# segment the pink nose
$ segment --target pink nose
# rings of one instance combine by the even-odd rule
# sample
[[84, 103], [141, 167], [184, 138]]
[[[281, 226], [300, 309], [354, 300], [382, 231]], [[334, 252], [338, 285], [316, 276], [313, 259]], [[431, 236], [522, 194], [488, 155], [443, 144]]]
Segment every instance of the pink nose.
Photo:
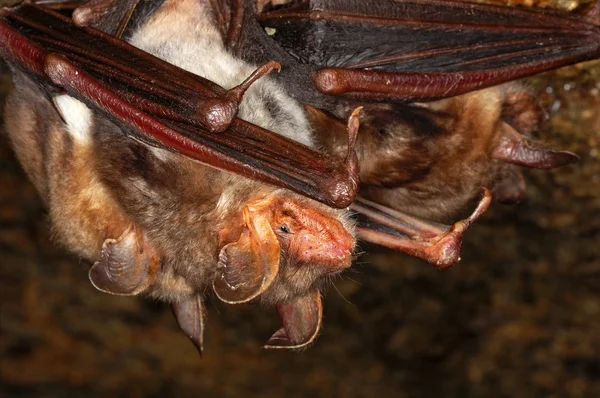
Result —
[[351, 265], [352, 251], [354, 245], [354, 241], [351, 235], [344, 229], [340, 225], [339, 228], [328, 228], [315, 233], [312, 231], [302, 231], [298, 237], [299, 240], [301, 261], [305, 263], [325, 268], [332, 272], [343, 270]]
[[[354, 238], [346, 229], [338, 218], [333, 214], [317, 207], [311, 202], [298, 202], [286, 199], [281, 205], [281, 215], [292, 219], [292, 233], [289, 238], [290, 249], [294, 256], [301, 264], [310, 265], [321, 269], [326, 273], [340, 271], [350, 266], [355, 242]], [[277, 223], [281, 222], [277, 218]]]

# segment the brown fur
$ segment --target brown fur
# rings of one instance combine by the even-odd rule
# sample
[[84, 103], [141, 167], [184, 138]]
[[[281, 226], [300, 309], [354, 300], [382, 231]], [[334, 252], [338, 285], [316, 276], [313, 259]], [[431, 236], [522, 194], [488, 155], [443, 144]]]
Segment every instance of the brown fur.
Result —
[[[347, 212], [332, 210], [325, 206], [294, 194], [213, 169], [167, 151], [146, 146], [126, 137], [118, 126], [96, 114], [93, 119], [91, 140], [78, 140], [70, 134], [46, 92], [21, 73], [16, 73], [14, 90], [7, 108], [7, 127], [20, 161], [47, 204], [56, 240], [78, 255], [91, 261], [97, 261], [105, 239], [118, 238], [132, 223], [160, 258], [160, 270], [145, 293], [169, 301], [179, 301], [193, 294], [202, 294], [211, 284], [215, 276], [219, 252], [225, 244], [238, 240], [243, 227], [242, 208], [251, 201], [270, 195], [281, 198], [276, 207], [286, 202], [294, 203], [323, 218], [326, 225], [339, 226], [349, 232], [350, 253], [354, 244], [351, 225], [347, 220]], [[181, 51], [189, 51], [207, 64], [191, 63], [201, 71], [216, 63], [215, 56], [224, 57], [228, 70], [209, 72], [226, 80], [223, 84], [239, 83], [238, 74], [245, 77], [255, 68], [225, 53], [217, 29], [201, 3], [195, 0], [167, 1], [137, 32], [144, 37], [136, 39], [158, 53], [168, 47], [167, 54], [176, 58], [174, 63], [183, 62]], [[275, 122], [283, 134], [303, 134], [302, 140], [310, 142], [306, 121], [300, 107], [287, 97], [280, 88], [262, 79], [246, 93], [240, 112], [252, 122], [268, 127]], [[318, 258], [318, 253], [299, 241], [300, 233], [282, 240], [282, 260], [276, 282], [263, 296], [264, 301], [272, 303], [302, 295], [319, 285], [322, 272], [312, 271], [310, 260]], [[264, 112], [254, 112], [255, 108], [265, 107], [264, 98], [257, 96], [258, 88], [280, 101], [290, 102], [280, 117], [275, 118]], [[304, 223], [302, 227], [312, 229], [308, 236], [320, 236], [316, 226]], [[173, 51], [174, 38], [180, 38], [183, 46]], [[201, 53], [208, 49], [214, 50], [210, 58]], [[341, 268], [349, 266], [351, 259], [349, 255]], [[313, 254], [308, 258], [302, 258], [301, 251]]]
[[[371, 200], [408, 213], [431, 220], [446, 222], [455, 219], [482, 191], [482, 187], [498, 188], [495, 193], [498, 199], [507, 196], [506, 201], [518, 196], [521, 186], [513, 188], [509, 179], [519, 181], [518, 169], [492, 158], [491, 154], [503, 133], [503, 122], [509, 123], [529, 137], [536, 130], [544, 115], [534, 98], [518, 84], [512, 83], [420, 106], [411, 106], [387, 104], [367, 105], [361, 113], [361, 126], [357, 147], [360, 163], [361, 195]], [[333, 123], [331, 118], [309, 108], [313, 124], [319, 133], [319, 143], [339, 156], [346, 151], [345, 131], [342, 122]]]
[[[320, 225], [307, 225], [318, 233], [326, 222], [342, 223], [346, 230], [352, 230], [344, 211], [335, 210], [285, 190], [277, 189], [201, 165], [184, 157], [146, 146], [126, 137], [117, 126], [103, 118], [94, 117], [94, 137], [89, 145], [74, 141], [50, 101], [44, 98], [44, 93], [24, 76], [19, 76], [7, 108], [7, 128], [23, 166], [48, 205], [55, 238], [74, 253], [91, 261], [97, 260], [104, 240], [118, 237], [132, 223], [139, 228], [161, 258], [161, 270], [146, 293], [161, 300], [176, 301], [193, 294], [205, 292], [214, 278], [219, 251], [226, 242], [237, 239], [242, 227], [241, 208], [251, 200], [275, 193], [281, 206], [290, 202], [322, 216]], [[308, 264], [299, 253], [308, 249], [301, 242], [282, 239], [282, 263], [275, 283], [262, 297], [263, 301], [271, 304], [302, 295], [321, 286], [323, 273], [318, 270], [319, 264]], [[351, 263], [349, 254], [342, 269]]]
[[44, 98], [44, 94], [29, 79], [22, 75], [15, 77], [15, 90], [9, 98], [6, 108], [6, 127], [18, 158], [48, 207], [54, 235], [57, 241], [82, 257], [93, 258], [99, 255], [103, 241], [110, 237], [118, 237], [131, 221], [116, 202], [108, 191], [99, 181], [99, 176], [90, 165], [93, 148], [73, 142], [65, 131], [60, 117], [50, 102]]

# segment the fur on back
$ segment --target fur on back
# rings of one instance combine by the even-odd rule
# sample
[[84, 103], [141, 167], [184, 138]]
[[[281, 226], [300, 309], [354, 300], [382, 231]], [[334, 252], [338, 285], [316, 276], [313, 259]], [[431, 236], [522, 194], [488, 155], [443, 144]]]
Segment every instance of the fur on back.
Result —
[[[130, 40], [131, 44], [188, 71], [212, 81], [227, 89], [231, 89], [244, 81], [256, 68], [229, 53], [226, 49], [209, 10], [197, 0], [168, 0], [157, 12], [133, 34]], [[309, 146], [314, 145], [308, 121], [301, 106], [284, 92], [281, 87], [266, 75], [253, 84], [245, 94], [238, 113], [240, 118]]]

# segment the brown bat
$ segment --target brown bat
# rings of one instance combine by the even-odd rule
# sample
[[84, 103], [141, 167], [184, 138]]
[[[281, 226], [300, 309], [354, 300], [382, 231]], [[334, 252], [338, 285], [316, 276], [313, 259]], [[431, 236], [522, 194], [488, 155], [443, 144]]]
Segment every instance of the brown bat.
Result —
[[[267, 343], [267, 347], [298, 347], [311, 343], [319, 330], [322, 312], [319, 289], [329, 278], [350, 265], [354, 246], [353, 226], [346, 211], [336, 210], [287, 190], [270, 186], [199, 164], [184, 156], [146, 145], [126, 137], [118, 126], [67, 94], [56, 93], [50, 98], [30, 76], [16, 72], [15, 89], [7, 105], [7, 127], [20, 161], [48, 206], [55, 234], [59, 241], [78, 255], [96, 262], [90, 270], [90, 280], [96, 288], [107, 293], [123, 295], [145, 294], [171, 303], [179, 323], [198, 348], [202, 348], [203, 313], [202, 296], [211, 287], [219, 298], [228, 303], [242, 303], [255, 299], [278, 307], [284, 326]], [[196, 2], [178, 2], [178, 9], [160, 9], [153, 18], [165, 18], [162, 34], [152, 37], [141, 29], [138, 45], [159, 54], [169, 39], [170, 18], [178, 19], [180, 28], [200, 26], [190, 37], [180, 38], [181, 48], [169, 59], [175, 63], [185, 62], [185, 57], [203, 47], [202, 39], [212, 32]], [[273, 116], [260, 110], [264, 105], [258, 93], [281, 97], [282, 103], [287, 103], [285, 95], [275, 83], [264, 81], [246, 94], [240, 106], [240, 114], [285, 136], [303, 131], [308, 135], [297, 138], [310, 144], [309, 132], [300, 108], [290, 100], [287, 112]], [[241, 69], [229, 77], [213, 78], [234, 80], [251, 66], [232, 58]], [[358, 128], [354, 115], [350, 129]], [[146, 30], [155, 30], [150, 21]]]
[[[410, 106], [398, 104], [377, 104], [363, 110], [361, 129], [357, 144], [360, 165], [361, 195], [370, 200], [429, 220], [446, 221], [455, 217], [479, 194], [482, 186], [490, 187], [496, 201], [504, 203], [518, 203], [525, 196], [525, 183], [518, 166], [547, 169], [575, 162], [579, 159], [574, 153], [546, 149], [535, 140], [535, 134], [545, 115], [533, 96], [518, 83], [509, 83], [503, 85], [435, 102]], [[317, 109], [310, 107], [309, 112], [319, 126], [333, 126], [333, 134], [319, 136], [321, 144], [333, 150], [332, 154], [345, 152], [347, 145], [342, 141], [345, 126]]]
[[363, 106], [357, 149], [360, 166], [361, 195], [373, 201], [423, 218], [448, 222], [479, 194], [482, 186], [490, 187], [496, 200], [506, 203], [516, 203], [524, 197], [524, 179], [516, 166], [551, 168], [575, 162], [579, 157], [571, 153], [546, 149], [535, 141], [534, 134], [545, 116], [534, 97], [518, 84], [513, 83], [436, 102], [423, 102], [479, 89], [551, 68], [600, 57], [600, 29], [596, 15], [598, 6], [584, 19], [555, 12], [543, 12], [506, 7], [439, 1], [378, 1], [375, 7], [360, 1], [314, 0], [273, 5], [262, 1], [256, 10], [251, 2], [242, 7], [234, 0], [231, 13], [245, 22], [233, 34], [232, 46], [240, 56], [253, 62], [275, 57], [282, 65], [282, 73], [274, 78], [282, 80], [294, 97], [311, 106], [310, 114], [317, 125], [321, 145], [337, 155], [347, 150], [340, 124], [328, 116], [344, 119], [359, 102]]
[[[424, 217], [447, 220], [486, 185], [495, 182], [492, 157], [546, 168], [573, 160], [573, 154], [529, 148], [525, 140], [500, 128], [499, 120], [528, 123], [533, 107], [520, 108], [523, 91], [487, 91], [497, 107], [481, 113], [485, 92], [415, 107], [388, 103], [367, 105], [363, 112], [364, 123], [357, 141], [358, 112], [351, 113], [347, 128], [338, 121], [362, 100], [435, 99], [596, 56], [597, 46], [574, 32], [581, 28], [597, 39], [599, 30], [592, 24], [553, 14], [535, 14], [544, 27], [557, 18], [572, 30], [559, 49], [563, 55], [549, 62], [533, 60], [527, 66], [495, 72], [493, 62], [474, 72], [465, 66], [470, 83], [457, 92], [443, 85], [459, 72], [429, 72], [436, 90], [411, 97], [379, 89], [382, 80], [400, 84], [385, 72], [357, 74], [327, 70], [314, 73], [302, 64], [286, 65], [290, 58], [262, 29], [261, 36], [246, 33], [270, 18], [246, 12], [256, 6], [251, 2], [211, 2], [212, 9], [190, 0], [159, 2], [141, 2], [93, 1], [75, 11], [74, 18], [79, 25], [93, 25], [128, 37], [130, 42], [158, 59], [93, 29], [80, 29], [61, 17], [30, 4], [2, 13], [3, 54], [16, 69], [16, 91], [8, 105], [8, 128], [21, 162], [47, 202], [57, 234], [69, 249], [92, 261], [101, 256], [89, 272], [92, 283], [101, 290], [116, 294], [148, 294], [171, 302], [181, 327], [201, 347], [203, 291], [210, 286], [224, 302], [239, 303], [255, 299], [277, 306], [285, 326], [270, 339], [269, 347], [299, 347], [311, 342], [319, 330], [321, 312], [319, 289], [327, 277], [349, 266], [355, 237], [346, 211], [334, 210], [293, 193], [202, 166], [182, 156], [301, 193], [331, 206], [346, 207], [356, 195], [359, 161], [365, 196]], [[360, 238], [408, 252], [444, 268], [459, 259], [461, 233], [490, 205], [486, 194], [472, 216], [451, 226], [420, 220], [365, 199], [355, 200], [352, 209], [360, 214], [358, 232]], [[332, 73], [355, 82], [373, 81], [367, 93], [349, 95], [350, 100], [334, 100], [315, 92], [307, 78], [314, 79], [317, 88]], [[477, 177], [464, 174], [473, 164], [461, 159], [467, 149], [473, 159], [485, 158], [486, 168], [479, 168]], [[262, 77], [277, 66], [272, 59], [283, 60], [282, 85]], [[258, 53], [269, 59], [256, 68], [227, 53], [226, 45], [251, 62]], [[483, 121], [496, 120], [481, 132], [469, 127], [474, 114]], [[524, 51], [513, 37], [511, 46], [501, 47], [506, 54]], [[320, 107], [306, 112], [287, 93], [305, 103]], [[127, 23], [137, 11], [142, 16], [132, 32]], [[252, 40], [262, 40], [263, 52], [255, 52]], [[310, 148], [326, 147], [330, 158]], [[295, 87], [303, 83], [308, 100]], [[446, 179], [454, 178], [459, 186], [447, 186]], [[494, 185], [497, 195], [502, 195], [502, 184]], [[297, 74], [291, 78], [284, 72], [292, 68]], [[507, 197], [516, 185], [508, 184]], [[575, 46], [575, 56], [565, 50]]]

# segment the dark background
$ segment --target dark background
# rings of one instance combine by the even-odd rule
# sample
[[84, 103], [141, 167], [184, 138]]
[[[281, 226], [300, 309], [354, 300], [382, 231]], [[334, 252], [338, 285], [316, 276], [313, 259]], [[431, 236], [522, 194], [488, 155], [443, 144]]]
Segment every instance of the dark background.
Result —
[[[96, 291], [87, 280], [88, 264], [71, 257], [52, 244], [46, 216], [35, 191], [15, 161], [3, 130], [0, 139], [0, 397], [62, 397], [95, 396], [125, 397], [192, 396], [227, 397], [247, 396], [298, 397], [306, 396], [377, 397], [425, 396], [460, 397], [600, 397], [600, 63], [589, 63], [541, 76], [529, 82], [552, 116], [539, 135], [549, 145], [578, 153], [582, 162], [555, 171], [527, 171], [528, 189], [526, 202], [514, 207], [495, 206], [466, 234], [461, 263], [443, 272], [408, 256], [363, 246], [367, 252], [326, 294], [323, 331], [314, 345], [302, 352], [265, 351], [260, 347], [279, 325], [278, 314], [246, 306], [225, 306], [214, 300], [209, 302], [204, 357], [200, 359], [188, 339], [179, 331], [167, 306], [142, 299], [110, 296]], [[10, 76], [5, 65], [0, 65], [0, 104], [10, 87]]]

